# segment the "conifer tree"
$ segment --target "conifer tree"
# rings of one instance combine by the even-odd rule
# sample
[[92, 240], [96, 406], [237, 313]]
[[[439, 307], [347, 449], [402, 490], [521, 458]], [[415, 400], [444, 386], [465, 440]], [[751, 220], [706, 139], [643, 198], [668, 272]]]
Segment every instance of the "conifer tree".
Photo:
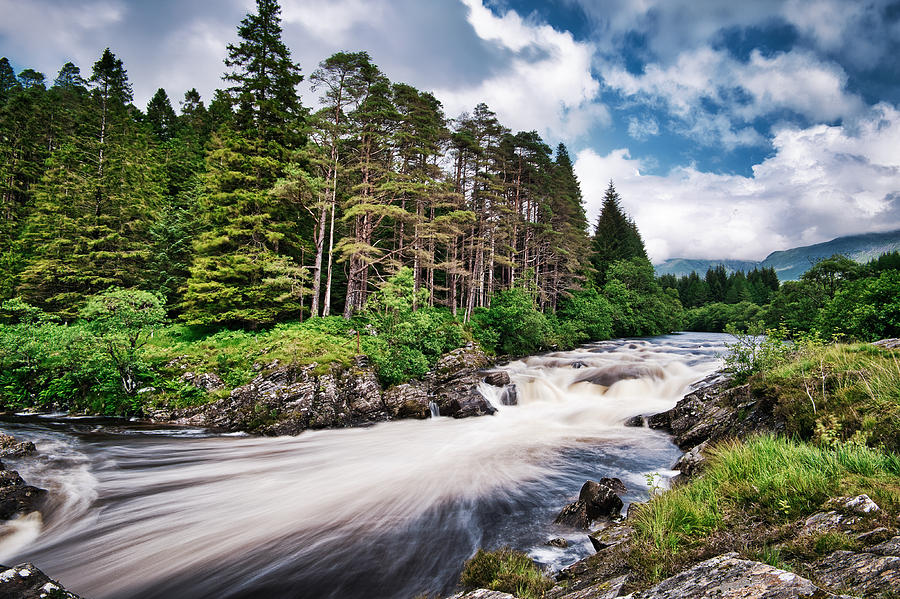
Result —
[[298, 65], [292, 61], [289, 50], [282, 40], [281, 9], [277, 0], [256, 0], [257, 13], [245, 16], [237, 30], [242, 41], [238, 44], [229, 44], [225, 65], [232, 69], [223, 79], [234, 84], [229, 90], [238, 107], [238, 121], [242, 130], [266, 141], [275, 141], [284, 145], [296, 145], [300, 140], [299, 128], [304, 112], [295, 88], [303, 79]]
[[18, 89], [20, 85], [11, 66], [7, 57], [0, 57], [0, 107], [4, 104], [14, 90]]
[[158, 140], [165, 142], [173, 138], [175, 135], [177, 127], [177, 118], [168, 96], [163, 88], [159, 88], [148, 103], [146, 111], [146, 121], [150, 126], [151, 130]]
[[605, 193], [601, 211], [592, 241], [591, 248], [592, 252], [591, 261], [596, 272], [595, 276], [598, 284], [603, 285], [606, 281], [606, 273], [609, 267], [613, 262], [638, 257], [646, 259], [647, 255], [644, 245], [636, 226], [622, 211], [620, 203], [620, 198], [611, 180]]

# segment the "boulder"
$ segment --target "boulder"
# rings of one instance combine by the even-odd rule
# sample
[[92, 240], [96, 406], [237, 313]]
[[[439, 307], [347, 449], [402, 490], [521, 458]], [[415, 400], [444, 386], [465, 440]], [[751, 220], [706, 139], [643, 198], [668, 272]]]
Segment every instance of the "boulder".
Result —
[[849, 551], [835, 551], [814, 568], [816, 576], [821, 582], [836, 588], [848, 588], [864, 597], [895, 596], [900, 590], [900, 557], [889, 555], [878, 555], [870, 552], [856, 553]]
[[576, 591], [570, 592], [557, 596], [557, 599], [613, 599], [619, 596], [628, 578], [627, 574], [615, 578], [597, 583]]
[[559, 537], [555, 538], [549, 540], [545, 542], [545, 545], [550, 546], [561, 548], [569, 548], [569, 542], [565, 538]]
[[600, 551], [626, 542], [630, 540], [634, 530], [629, 526], [622, 524], [614, 524], [614, 525], [602, 528], [589, 534], [589, 539], [596, 552]]
[[0, 472], [0, 520], [7, 520], [18, 514], [28, 513], [39, 509], [45, 500], [47, 491], [27, 484], [16, 471], [4, 470]]
[[637, 415], [628, 419], [624, 422], [624, 426], [638, 428], [647, 426], [647, 417], [642, 415]]
[[386, 408], [392, 418], [407, 418], [426, 419], [430, 416], [429, 406], [430, 398], [425, 384], [421, 381], [414, 380], [407, 383], [394, 386], [384, 392], [383, 400]]
[[33, 442], [20, 442], [10, 435], [0, 434], [0, 457], [21, 457], [32, 454], [37, 450]]
[[603, 518], [613, 518], [619, 516], [624, 504], [617, 493], [624, 493], [626, 489], [622, 481], [616, 478], [605, 478], [600, 481], [585, 481], [579, 495], [579, 500], [584, 502], [587, 511], [587, 515], [590, 520], [595, 520]]
[[707, 441], [715, 441], [731, 437], [744, 438], [757, 432], [783, 432], [785, 428], [784, 420], [773, 410], [772, 398], [758, 398], [753, 396], [748, 385], [732, 387], [729, 379], [723, 380], [715, 375], [707, 380], [715, 381], [702, 386], [687, 395], [670, 410], [648, 417], [649, 428], [666, 430], [672, 434], [674, 442], [684, 451]]
[[479, 389], [483, 377], [479, 371], [490, 364], [490, 360], [484, 352], [471, 344], [452, 351], [439, 360], [432, 371], [426, 375], [425, 381], [432, 399], [438, 406], [441, 415], [460, 418], [495, 414], [496, 410], [483, 396]]
[[831, 599], [837, 596], [818, 587], [809, 580], [793, 573], [758, 562], [739, 559], [736, 553], [730, 553], [710, 559], [659, 583], [652, 588], [627, 595], [629, 599], [736, 599], [791, 599], [802, 597], [821, 599]]
[[52, 580], [40, 570], [30, 563], [25, 563], [12, 567], [0, 566], [0, 599], [81, 599], [77, 595], [65, 590], [60, 583]]
[[221, 378], [216, 373], [203, 373], [197, 374], [189, 371], [182, 374], [179, 380], [189, 384], [199, 389], [209, 392], [219, 391], [225, 389], [225, 385]]
[[587, 506], [584, 501], [579, 500], [564, 507], [553, 523], [580, 529], [588, 529], [590, 525], [591, 520], [587, 512]]
[[510, 384], [510, 377], [508, 371], [493, 371], [486, 374], [483, 381], [491, 386], [502, 387]]

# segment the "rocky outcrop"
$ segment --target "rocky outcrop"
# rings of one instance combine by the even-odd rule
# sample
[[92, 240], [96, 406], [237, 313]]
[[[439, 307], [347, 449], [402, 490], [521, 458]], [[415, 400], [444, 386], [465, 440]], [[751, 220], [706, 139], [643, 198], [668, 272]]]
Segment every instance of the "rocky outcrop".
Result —
[[21, 457], [33, 454], [36, 450], [35, 446], [33, 442], [20, 442], [10, 435], [0, 434], [0, 457]]
[[813, 514], [804, 520], [799, 531], [799, 536], [810, 536], [833, 531], [846, 532], [852, 531], [855, 526], [868, 515], [880, 512], [880, 508], [866, 494], [853, 497], [840, 497], [829, 500], [824, 507], [830, 509]]
[[[429, 417], [431, 401], [437, 405], [441, 415], [459, 418], [492, 414], [497, 410], [481, 393], [478, 388], [487, 378], [501, 388], [500, 402], [506, 405], [516, 404], [516, 393], [507, 372], [481, 372], [492, 363], [485, 353], [472, 344], [446, 354], [424, 378], [382, 390], [373, 367], [366, 356], [357, 356], [349, 367], [335, 363], [325, 367], [316, 364], [302, 365], [283, 365], [276, 361], [256, 368], [259, 373], [249, 384], [233, 389], [228, 396], [210, 404], [175, 414], [162, 412], [150, 415], [156, 420], [171, 420], [178, 424], [267, 435], [296, 435], [307, 429], [338, 428], [395, 419]], [[221, 381], [216, 375], [186, 372], [180, 379], [200, 388], [216, 390]]]
[[816, 578], [824, 584], [837, 588], [849, 588], [864, 597], [875, 597], [883, 593], [887, 597], [893, 596], [900, 587], [900, 555], [880, 555], [874, 552], [863, 552], [857, 553], [841, 550], [831, 554], [814, 567]]
[[847, 596], [838, 596], [824, 590], [799, 575], [758, 562], [739, 559], [736, 553], [728, 553], [703, 562], [660, 583], [649, 589], [625, 595], [629, 599], [704, 599], [714, 597], [718, 599], [792, 599], [801, 597], [820, 599], [827, 599]]
[[9, 567], [0, 565], [0, 599], [80, 599], [78, 595], [65, 590], [60, 583], [50, 579], [47, 575], [30, 563], [25, 563], [13, 567]]
[[178, 379], [206, 392], [211, 392], [220, 391], [225, 389], [225, 385], [221, 378], [216, 373], [204, 373], [196, 374], [190, 371], [182, 374], [182, 376]]
[[586, 481], [582, 487], [577, 501], [566, 506], [555, 519], [555, 523], [576, 528], [587, 529], [592, 521], [602, 519], [611, 519], [619, 516], [623, 505], [622, 499], [617, 495], [626, 491], [625, 486], [619, 478], [604, 478], [599, 481]]
[[484, 378], [480, 371], [491, 364], [490, 359], [479, 349], [470, 343], [465, 347], [454, 350], [440, 359], [432, 370], [424, 378], [432, 401], [436, 403], [442, 416], [460, 418], [493, 414], [497, 410], [482, 395], [478, 389]]
[[773, 403], [766, 398], [755, 397], [750, 392], [749, 385], [731, 387], [730, 380], [721, 380], [701, 387], [688, 394], [670, 410], [648, 417], [649, 428], [666, 430], [672, 434], [674, 442], [684, 451], [704, 442], [736, 437], [742, 438], [756, 432], [783, 432], [785, 427], [784, 422], [773, 410]]

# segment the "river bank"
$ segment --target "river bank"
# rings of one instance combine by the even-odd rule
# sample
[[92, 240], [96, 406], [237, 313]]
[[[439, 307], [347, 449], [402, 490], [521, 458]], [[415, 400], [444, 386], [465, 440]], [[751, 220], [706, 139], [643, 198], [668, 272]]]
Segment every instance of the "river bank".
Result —
[[[572, 352], [558, 352], [515, 361], [503, 367], [517, 388], [518, 405], [506, 407], [498, 399], [504, 388], [480, 384], [498, 411], [491, 417], [383, 421], [367, 427], [309, 430], [296, 437], [224, 436], [195, 427], [54, 417], [8, 420], [3, 429], [38, 445], [38, 459], [18, 468], [29, 483], [49, 489], [51, 503], [40, 526], [26, 536], [10, 537], [0, 564], [32, 561], [73, 591], [92, 599], [116, 597], [252, 597], [260, 595], [315, 597], [397, 597], [453, 592], [463, 562], [479, 547], [507, 543], [528, 550], [558, 568], [594, 552], [583, 533], [551, 524], [556, 514], [586, 479], [619, 476], [629, 489], [626, 501], [646, 500], [645, 474], [666, 470], [680, 453], [663, 432], [622, 426], [629, 417], [672, 407], [691, 383], [715, 369], [724, 336], [695, 334], [596, 343]], [[567, 536], [568, 547], [547, 546], [546, 540]]]
[[[895, 597], [900, 591], [900, 462], [895, 453], [868, 447], [861, 440], [882, 433], [867, 420], [895, 409], [900, 379], [892, 340], [872, 345], [806, 347], [796, 352], [791, 359], [738, 385], [728, 380], [710, 380], [663, 413], [633, 419], [631, 423], [666, 430], [685, 453], [672, 467], [681, 471], [670, 490], [658, 492], [647, 504], [632, 504], [625, 519], [594, 523], [597, 553], [568, 567], [542, 583], [537, 569], [529, 577], [531, 591], [517, 592], [517, 596], [574, 599], [627, 596], [636, 599], [658, 599], [674, 597]], [[498, 599], [513, 596], [481, 590], [455, 596]], [[804, 428], [804, 411], [815, 417], [816, 433], [812, 439]], [[502, 588], [499, 577], [481, 576], [490, 588]], [[808, 395], [798, 409], [795, 391], [798, 386]]]

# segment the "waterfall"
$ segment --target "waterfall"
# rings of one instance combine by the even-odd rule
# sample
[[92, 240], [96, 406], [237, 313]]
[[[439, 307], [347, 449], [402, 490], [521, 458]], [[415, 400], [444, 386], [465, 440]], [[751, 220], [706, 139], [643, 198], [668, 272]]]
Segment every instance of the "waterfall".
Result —
[[[499, 410], [493, 417], [396, 421], [365, 428], [309, 431], [297, 437], [263, 438], [214, 435], [198, 429], [175, 429], [59, 418], [0, 423], [0, 430], [37, 443], [38, 458], [10, 463], [28, 483], [51, 490], [44, 518], [0, 525], [0, 563], [32, 562], [77, 594], [99, 599], [302, 597], [397, 598], [452, 591], [460, 565], [478, 547], [512, 546], [525, 550], [548, 566], [569, 563], [592, 552], [585, 535], [560, 530], [551, 523], [559, 509], [571, 500], [586, 479], [618, 475], [629, 488], [626, 502], [647, 499], [646, 474], [666, 471], [681, 453], [662, 432], [623, 426], [628, 417], [670, 409], [693, 382], [716, 369], [724, 335], [684, 334], [645, 340], [617, 340], [519, 360], [504, 366], [517, 390], [518, 405], [503, 405], [501, 388], [482, 385], [481, 391]], [[546, 548], [545, 539], [570, 534], [570, 548]]]
[[434, 401], [430, 401], [429, 404], [430, 418], [436, 418], [440, 417], [440, 412], [438, 404]]

